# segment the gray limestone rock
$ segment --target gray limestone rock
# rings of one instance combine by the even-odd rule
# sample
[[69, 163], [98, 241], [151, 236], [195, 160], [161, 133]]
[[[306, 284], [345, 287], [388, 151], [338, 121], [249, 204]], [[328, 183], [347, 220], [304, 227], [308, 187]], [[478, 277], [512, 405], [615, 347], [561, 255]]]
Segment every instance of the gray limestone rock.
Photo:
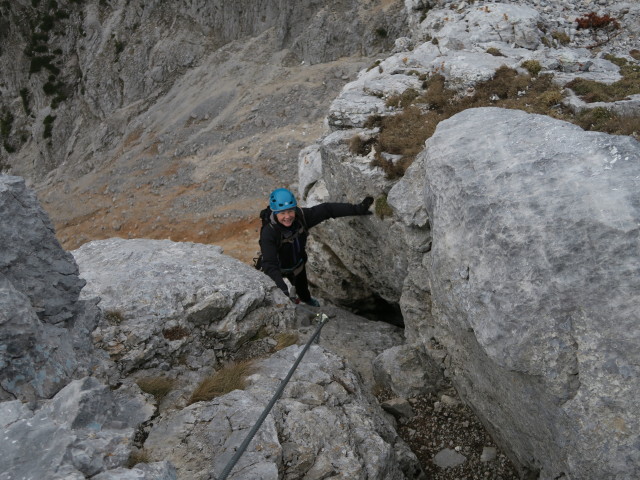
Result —
[[381, 403], [381, 407], [386, 411], [390, 413], [396, 417], [412, 418], [415, 414], [415, 413], [408, 400], [404, 398], [392, 398]]
[[100, 473], [92, 478], [92, 480], [177, 480], [177, 475], [175, 467], [169, 462], [164, 461], [147, 464], [136, 464], [133, 469], [119, 468]]
[[433, 393], [437, 391], [442, 382], [442, 371], [429, 356], [421, 352], [421, 347], [417, 345], [406, 344], [389, 348], [376, 357], [372, 365], [374, 377], [379, 385], [388, 388], [396, 394], [406, 398], [412, 398], [429, 392]]
[[98, 363], [89, 334], [97, 324], [99, 312], [91, 302], [78, 301], [79, 292], [85, 282], [79, 278], [77, 266], [71, 255], [63, 250], [55, 238], [51, 224], [32, 191], [26, 188], [24, 180], [18, 177], [0, 176], [0, 282], [0, 392], [0, 401], [18, 398], [30, 402], [45, 398], [50, 398], [71, 380], [89, 374]]
[[[107, 386], [91, 377], [69, 383], [52, 400], [33, 412], [14, 402], [0, 403], [0, 416], [2, 420], [3, 434], [0, 438], [0, 469], [4, 478], [35, 478], [70, 479], [91, 477], [104, 471], [123, 467], [128, 461], [131, 445], [138, 422], [148, 420], [153, 412], [139, 391], [134, 399], [139, 410], [134, 418], [130, 412], [124, 411], [125, 405], [116, 401], [117, 395]], [[130, 402], [125, 408], [135, 405]], [[120, 477], [125, 478], [145, 478], [141, 477]]]
[[72, 256], [62, 249], [55, 236], [52, 224], [36, 198], [35, 193], [27, 188], [24, 179], [14, 176], [0, 175], [0, 246], [0, 273], [10, 281], [16, 289], [28, 297], [34, 310], [42, 321], [51, 324], [57, 324], [73, 317], [76, 312], [76, 302], [84, 283], [78, 276], [78, 268]]
[[293, 324], [294, 309], [273, 282], [264, 274], [222, 253], [220, 247], [185, 242], [179, 243], [166, 240], [127, 240], [114, 238], [107, 240], [91, 242], [72, 252], [80, 266], [81, 276], [88, 282], [82, 293], [83, 298], [100, 297], [100, 306], [106, 313], [94, 335], [98, 345], [107, 350], [123, 371], [130, 372], [142, 367], [150, 368], [182, 362], [190, 368], [213, 367], [223, 355], [236, 349], [263, 328], [280, 329]]
[[430, 269], [430, 288], [436, 321], [424, 343], [435, 337], [451, 355], [450, 372], [462, 398], [471, 403], [499, 439], [504, 439], [519, 462], [549, 478], [566, 471], [579, 478], [634, 477], [640, 467], [637, 447], [639, 427], [640, 397], [636, 383], [629, 381], [640, 374], [637, 345], [640, 304], [640, 204], [637, 196], [640, 174], [640, 144], [631, 138], [584, 131], [575, 126], [551, 118], [507, 110], [484, 108], [465, 111], [441, 124], [409, 174], [425, 177], [426, 206], [432, 227], [433, 249], [424, 258]]
[[433, 462], [442, 469], [452, 468], [463, 464], [466, 460], [465, 456], [452, 449], [447, 448], [442, 450], [434, 456]]
[[[362, 383], [368, 391], [373, 392], [377, 383], [375, 370], [375, 359], [383, 353], [404, 343], [403, 329], [384, 321], [372, 321], [331, 305], [321, 307], [321, 311], [330, 318], [322, 329], [318, 343], [328, 350], [344, 359], [348, 366], [359, 374]], [[305, 332], [302, 328], [297, 329], [301, 336], [301, 341], [306, 341], [315, 330], [316, 319], [306, 311], [297, 309], [297, 313], [301, 323], [305, 321], [312, 324]]]

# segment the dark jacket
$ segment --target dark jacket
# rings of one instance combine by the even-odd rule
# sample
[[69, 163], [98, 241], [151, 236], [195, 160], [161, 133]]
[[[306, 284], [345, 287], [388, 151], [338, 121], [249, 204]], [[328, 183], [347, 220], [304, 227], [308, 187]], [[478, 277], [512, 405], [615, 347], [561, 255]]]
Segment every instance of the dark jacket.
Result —
[[[260, 245], [262, 256], [262, 269], [287, 296], [288, 290], [283, 278], [283, 272], [286, 276], [286, 270], [291, 270], [297, 266], [302, 265], [306, 262], [307, 256], [305, 248], [309, 229], [330, 218], [358, 215], [362, 215], [364, 212], [361, 205], [345, 203], [322, 203], [309, 208], [296, 209], [296, 218], [292, 226], [287, 228], [278, 222], [272, 212], [270, 223], [263, 226], [260, 235]], [[300, 209], [304, 218], [305, 231], [297, 236], [295, 234], [302, 226], [302, 221], [300, 217]], [[293, 241], [286, 240], [294, 237]]]

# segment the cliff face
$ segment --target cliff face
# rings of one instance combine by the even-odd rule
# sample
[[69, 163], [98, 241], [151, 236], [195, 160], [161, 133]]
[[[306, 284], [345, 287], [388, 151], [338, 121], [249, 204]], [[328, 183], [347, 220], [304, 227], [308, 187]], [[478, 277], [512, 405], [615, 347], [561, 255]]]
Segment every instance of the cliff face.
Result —
[[234, 40], [252, 38], [271, 30], [270, 47], [273, 52], [287, 50], [289, 64], [323, 63], [354, 54], [369, 54], [382, 47], [399, 33], [400, 23], [388, 24], [383, 15], [377, 15], [379, 32], [386, 31], [377, 35], [371, 20], [376, 14], [363, 8], [359, 2], [299, 2], [294, 6], [285, 1], [239, 2], [122, 2], [15, 2], [2, 6], [3, 31], [2, 72], [3, 79], [2, 108], [5, 115], [13, 114], [13, 124], [5, 143], [13, 151], [10, 157], [4, 149], [3, 159], [19, 174], [38, 180], [62, 164], [72, 166], [68, 173], [82, 173], [101, 164], [113, 155], [112, 149], [121, 143], [130, 122], [158, 101], [189, 70], [203, 65], [213, 70], [223, 59], [211, 55]]
[[256, 218], [252, 206], [287, 177], [294, 178], [297, 153], [307, 140], [322, 134], [324, 112], [335, 93], [380, 51], [388, 50], [407, 27], [402, 2], [310, 1], [173, 2], [93, 1], [15, 2], [1, 4], [2, 34], [0, 101], [3, 123], [0, 163], [35, 185], [65, 248], [75, 248], [90, 239], [126, 236], [214, 241], [247, 228], [246, 220]]

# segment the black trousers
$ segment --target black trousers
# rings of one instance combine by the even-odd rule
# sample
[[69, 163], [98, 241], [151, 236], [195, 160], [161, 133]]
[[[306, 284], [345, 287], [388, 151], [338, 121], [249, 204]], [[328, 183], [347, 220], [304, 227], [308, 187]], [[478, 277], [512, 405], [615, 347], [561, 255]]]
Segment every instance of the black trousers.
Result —
[[297, 276], [292, 273], [286, 274], [285, 276], [294, 287], [295, 285], [297, 296], [301, 301], [306, 302], [311, 299], [306, 271], [306, 267], [305, 266]]

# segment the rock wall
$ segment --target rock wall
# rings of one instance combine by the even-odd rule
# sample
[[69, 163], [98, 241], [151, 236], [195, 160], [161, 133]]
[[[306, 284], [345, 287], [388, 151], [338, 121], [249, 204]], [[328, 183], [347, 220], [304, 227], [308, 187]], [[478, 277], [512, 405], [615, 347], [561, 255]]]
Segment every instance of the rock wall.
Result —
[[78, 268], [72, 256], [63, 250], [56, 239], [49, 219], [36, 199], [34, 192], [27, 189], [23, 178], [0, 175], [0, 245], [0, 295], [3, 307], [0, 311], [0, 373], [0, 400], [19, 399], [27, 402], [51, 397], [73, 379], [86, 375], [95, 362], [89, 332], [97, 325], [98, 313], [94, 303], [78, 301], [79, 293], [85, 282], [78, 277]]
[[[316, 228], [312, 262], [318, 263], [313, 281], [330, 299], [353, 299], [352, 291], [361, 291], [361, 302], [377, 295], [401, 306], [405, 322], [407, 343], [430, 357], [424, 367], [426, 374], [436, 362], [524, 473], [543, 479], [570, 478], [634, 478], [640, 473], [637, 376], [638, 344], [640, 205], [637, 200], [640, 146], [634, 138], [585, 131], [568, 123], [519, 111], [485, 108], [464, 111], [441, 123], [401, 181], [388, 180], [380, 168], [370, 166], [374, 155], [362, 156], [352, 152], [349, 145], [356, 134], [362, 141], [377, 134], [376, 128], [365, 128], [367, 118], [398, 112], [384, 100], [415, 87], [416, 74], [440, 73], [461, 92], [488, 77], [502, 64], [517, 68], [524, 59], [537, 59], [559, 83], [583, 75], [609, 83], [617, 80], [617, 67], [596, 55], [591, 72], [581, 72], [573, 63], [583, 55], [585, 63], [592, 54], [585, 48], [546, 48], [540, 37], [563, 21], [553, 17], [554, 10], [491, 3], [484, 6], [464, 6], [457, 11], [434, 9], [420, 19], [411, 49], [399, 51], [346, 86], [332, 105], [327, 121], [333, 130], [300, 155], [300, 195], [312, 204], [322, 201], [356, 201], [367, 193], [388, 204], [393, 212], [345, 224], [333, 221]], [[609, 46], [624, 57], [637, 33], [635, 22], [628, 35]], [[577, 45], [591, 41], [584, 32], [567, 30]], [[616, 12], [634, 19], [638, 9], [628, 4]], [[505, 55], [497, 61], [484, 51], [493, 45]], [[496, 22], [511, 22], [513, 27], [497, 33]], [[427, 34], [438, 42], [419, 39]]]

